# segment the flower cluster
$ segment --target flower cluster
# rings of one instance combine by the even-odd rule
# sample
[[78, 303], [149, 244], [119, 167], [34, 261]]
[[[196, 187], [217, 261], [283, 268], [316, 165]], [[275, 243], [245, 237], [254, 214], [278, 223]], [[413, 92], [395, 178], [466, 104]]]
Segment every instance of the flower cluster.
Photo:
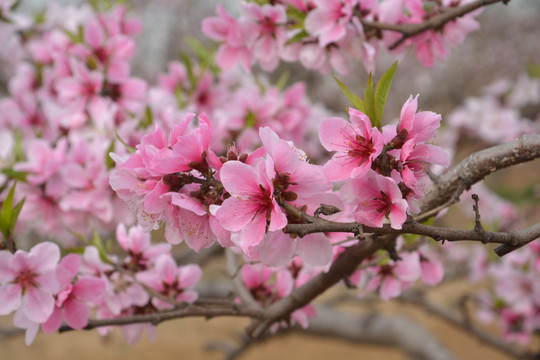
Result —
[[[140, 227], [132, 227], [128, 233], [122, 223], [117, 228], [117, 240], [128, 255], [123, 259], [105, 256], [95, 247], [87, 247], [82, 255], [72, 253], [65, 256], [60, 260], [60, 251], [57, 245], [49, 242], [43, 242], [33, 247], [30, 252], [19, 250], [14, 254], [0, 250], [0, 314], [5, 315], [14, 312], [14, 325], [20, 328], [26, 329], [26, 344], [32, 343], [40, 327], [46, 333], [57, 331], [64, 322], [73, 329], [83, 329], [89, 322], [90, 308], [95, 308], [98, 320], [138, 313], [150, 313], [163, 309], [173, 308], [176, 304], [193, 303], [199, 297], [193, 288], [201, 277], [201, 269], [196, 265], [178, 266], [170, 254], [170, 244], [151, 244], [149, 234], [143, 232]], [[133, 325], [123, 329], [126, 340], [130, 343], [137, 341], [141, 334], [142, 326]], [[158, 295], [149, 296], [145, 286], [155, 291]]]
[[449, 156], [439, 147], [425, 143], [432, 139], [440, 125], [441, 115], [426, 111], [417, 112], [417, 97], [409, 98], [402, 108], [398, 125], [387, 125], [381, 131], [372, 125], [367, 115], [353, 108], [349, 109], [351, 123], [339, 118], [331, 118], [324, 121], [320, 128], [320, 138], [323, 145], [327, 150], [336, 152], [323, 168], [328, 179], [334, 181], [348, 180], [341, 190], [342, 199], [354, 207], [353, 213], [356, 221], [370, 226], [381, 227], [386, 219], [390, 220], [391, 228], [400, 229], [407, 218], [407, 211], [417, 212], [415, 201], [423, 196], [423, 187], [427, 180], [426, 169], [431, 164], [449, 166]]
[[471, 2], [466, 0], [433, 2], [422, 0], [405, 1], [399, 0], [372, 1], [368, 0], [300, 0], [296, 1], [280, 0], [281, 1], [240, 2], [240, 17], [236, 20], [219, 4], [217, 8], [217, 16], [205, 19], [202, 24], [202, 32], [220, 44], [216, 59], [218, 65], [224, 69], [229, 69], [238, 63], [249, 72], [254, 63], [258, 63], [266, 71], [274, 70], [280, 61], [299, 61], [307, 68], [327, 73], [330, 67], [343, 74], [349, 73], [350, 67], [345, 55], [360, 56], [367, 69], [373, 69], [380, 49], [385, 47], [393, 56], [401, 56], [408, 48], [413, 48], [419, 62], [425, 66], [433, 66], [435, 61], [447, 58], [449, 48], [461, 44], [469, 32], [476, 30], [479, 26], [474, 17], [478, 15], [479, 11], [465, 15], [447, 23], [439, 29], [425, 31], [402, 42], [399, 46], [395, 46], [403, 35], [398, 31], [385, 30], [384, 26], [402, 26], [413, 25], [437, 16], [453, 8]]

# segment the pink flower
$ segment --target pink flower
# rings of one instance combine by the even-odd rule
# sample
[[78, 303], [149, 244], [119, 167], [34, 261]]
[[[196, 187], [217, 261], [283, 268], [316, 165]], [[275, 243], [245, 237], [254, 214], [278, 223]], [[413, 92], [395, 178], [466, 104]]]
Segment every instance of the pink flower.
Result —
[[308, 33], [319, 37], [319, 46], [324, 47], [333, 42], [337, 42], [346, 36], [346, 26], [353, 14], [353, 8], [356, 4], [356, 0], [312, 0], [317, 7], [309, 13], [305, 20], [305, 28]]
[[264, 147], [268, 156], [272, 159], [273, 165], [276, 175], [273, 180], [274, 186], [274, 191], [294, 193], [299, 199], [290, 201], [297, 201], [302, 200], [313, 195], [324, 193], [331, 189], [331, 185], [326, 179], [320, 166], [313, 165], [308, 162], [307, 155], [301, 150], [297, 148], [291, 143], [279, 138], [279, 136], [269, 127], [259, 128], [259, 134]]
[[372, 128], [370, 120], [365, 114], [353, 108], [348, 108], [352, 124], [340, 118], [330, 118], [322, 122], [319, 131], [319, 136], [322, 144], [328, 151], [338, 151], [329, 162], [324, 166], [323, 170], [327, 177], [331, 181], [340, 181], [350, 178], [362, 176], [370, 170], [374, 159], [382, 152], [383, 146], [383, 139], [382, 135], [377, 128]]
[[118, 224], [116, 231], [116, 240], [129, 255], [125, 262], [136, 270], [145, 269], [149, 268], [151, 263], [160, 255], [168, 253], [171, 249], [171, 245], [166, 243], [152, 244], [150, 234], [145, 232], [140, 226], [131, 227], [127, 233], [124, 224]]
[[260, 6], [254, 3], [241, 3], [242, 11], [247, 18], [256, 25], [252, 30], [259, 35], [253, 45], [253, 56], [258, 59], [263, 69], [267, 71], [272, 71], [278, 65], [279, 57], [279, 48], [285, 41], [285, 33], [284, 29], [279, 27], [284, 26], [287, 19], [285, 6], [279, 5], [266, 5]]
[[407, 213], [408, 205], [396, 183], [390, 178], [378, 174], [371, 170], [366, 175], [352, 179], [342, 187], [341, 193], [344, 200], [356, 206], [353, 213], [356, 221], [369, 226], [382, 227], [385, 218], [390, 220], [391, 227], [395, 229], [401, 229], [403, 224], [407, 218]]
[[246, 71], [250, 71], [253, 54], [247, 45], [252, 43], [257, 34], [254, 30], [254, 24], [244, 20], [237, 21], [225, 11], [221, 5], [217, 5], [217, 10], [218, 16], [204, 19], [202, 23], [202, 30], [204, 34], [217, 41], [223, 42], [218, 51], [216, 58], [217, 65], [224, 69], [230, 69], [239, 61]]
[[43, 323], [52, 314], [54, 307], [54, 295], [58, 289], [58, 283], [56, 279], [56, 268], [60, 255], [60, 251], [56, 243], [44, 242], [33, 247], [29, 253], [19, 249], [14, 255], [4, 250], [0, 252], [0, 315], [6, 315], [19, 308], [27, 319], [34, 322]]
[[268, 220], [268, 231], [276, 231], [286, 226], [287, 220], [285, 213], [277, 203], [274, 197], [274, 186], [268, 176], [266, 167], [263, 162], [259, 162], [256, 168], [245, 164], [239, 161], [227, 161], [221, 169], [220, 175], [223, 185], [231, 196], [223, 202], [223, 204], [216, 214], [217, 219], [226, 230], [239, 232], [239, 245], [249, 257], [256, 246], [260, 244], [267, 229]]
[[[138, 281], [157, 291], [170, 299], [174, 302], [181, 302], [192, 303], [197, 300], [198, 294], [193, 289], [201, 277], [202, 271], [198, 265], [177, 266], [173, 258], [169, 255], [161, 255], [156, 261], [155, 268], [137, 273], [136, 278]], [[170, 309], [174, 307], [172, 304], [154, 296], [151, 303], [158, 309]]]
[[102, 279], [94, 277], [81, 278], [77, 281], [74, 280], [80, 267], [81, 261], [80, 257], [74, 254], [70, 254], [62, 259], [57, 269], [57, 278], [60, 284], [60, 290], [57, 295], [54, 310], [52, 314], [42, 326], [44, 333], [50, 333], [56, 331], [61, 325], [63, 318], [68, 325], [75, 329], [81, 329], [87, 325], [89, 315], [88, 302], [96, 302], [102, 295], [105, 290], [105, 283]]
[[417, 113], [418, 101], [418, 94], [414, 99], [411, 95], [402, 107], [400, 117], [400, 121], [398, 125], [398, 133], [405, 129], [408, 135], [406, 139], [414, 139], [416, 143], [422, 143], [426, 142], [434, 137], [436, 132], [440, 125], [441, 115], [430, 111], [422, 111]]
[[384, 265], [378, 266], [369, 270], [377, 274], [368, 282], [366, 290], [371, 291], [380, 288], [380, 295], [382, 299], [387, 300], [398, 296], [416, 280], [420, 277], [421, 273], [420, 263], [418, 253], [400, 253], [401, 260]]

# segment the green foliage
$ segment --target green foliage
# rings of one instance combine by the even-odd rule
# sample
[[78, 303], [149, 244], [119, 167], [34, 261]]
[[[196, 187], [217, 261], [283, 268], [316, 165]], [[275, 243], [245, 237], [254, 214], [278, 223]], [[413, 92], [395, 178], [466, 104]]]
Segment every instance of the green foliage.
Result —
[[387, 97], [389, 91], [397, 68], [397, 60], [381, 77], [377, 86], [375, 97], [375, 107], [377, 119], [378, 126], [380, 127], [382, 123], [383, 114], [386, 101]]
[[342, 82], [333, 74], [332, 75], [335, 81], [340, 88], [342, 92], [352, 104], [355, 108], [363, 112], [364, 112], [364, 104], [360, 97], [359, 97], [355, 94]]
[[105, 163], [107, 167], [108, 171], [109, 170], [113, 168], [115, 164], [113, 159], [111, 158], [110, 153], [114, 151], [115, 140], [113, 138], [105, 154]]
[[136, 152], [136, 149], [132, 147], [123, 140], [117, 132], [115, 132], [116, 137], [124, 146], [128, 151], [131, 155], [132, 154]]
[[355, 94], [342, 82], [333, 74], [331, 74], [343, 93], [353, 105], [357, 109], [367, 115], [370, 119], [372, 126], [382, 129], [382, 122], [385, 104], [397, 67], [397, 60], [381, 77], [378, 84], [375, 83], [372, 78], [372, 73], [369, 74], [368, 83], [364, 92], [364, 96], [363, 101], [359, 96]]
[[378, 119], [376, 110], [375, 95], [376, 90], [375, 89], [375, 85], [372, 79], [372, 75], [370, 72], [368, 80], [368, 83], [364, 92], [364, 106], [365, 110], [364, 113], [370, 118], [372, 126], [375, 126], [381, 129], [381, 125], [382, 124], [378, 123]]
[[146, 106], [144, 114], [144, 116], [141, 120], [138, 125], [139, 128], [145, 129], [149, 127], [153, 124], [153, 115], [150, 106]]
[[14, 206], [14, 195], [16, 186], [15, 182], [10, 189], [8, 194], [1, 207], [0, 212], [0, 230], [4, 236], [5, 239], [9, 239], [12, 235], [21, 210], [25, 202], [25, 198], [24, 198], [16, 204]]

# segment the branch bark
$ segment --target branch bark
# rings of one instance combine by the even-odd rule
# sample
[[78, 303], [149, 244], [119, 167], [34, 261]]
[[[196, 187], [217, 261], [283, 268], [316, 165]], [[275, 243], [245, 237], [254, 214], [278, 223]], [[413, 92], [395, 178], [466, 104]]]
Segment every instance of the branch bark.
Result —
[[[90, 320], [83, 330], [90, 330], [98, 327], [120, 325], [125, 325], [139, 323], [148, 323], [155, 325], [165, 321], [175, 319], [187, 317], [200, 317], [211, 318], [219, 316], [249, 317], [256, 318], [261, 317], [261, 311], [234, 306], [228, 307], [206, 307], [193, 305], [189, 305], [184, 308], [168, 311], [163, 311], [149, 314], [126, 316], [115, 318], [94, 320]], [[74, 330], [74, 329], [64, 324], [58, 331], [62, 332]]]

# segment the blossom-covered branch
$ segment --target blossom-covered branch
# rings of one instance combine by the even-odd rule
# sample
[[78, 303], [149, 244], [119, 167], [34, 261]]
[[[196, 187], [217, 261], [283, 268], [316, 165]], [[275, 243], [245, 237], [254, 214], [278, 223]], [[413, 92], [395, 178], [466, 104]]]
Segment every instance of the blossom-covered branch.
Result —
[[371, 29], [380, 30], [388, 30], [401, 33], [403, 36], [398, 40], [389, 46], [389, 50], [393, 50], [403, 43], [406, 39], [419, 34], [427, 30], [439, 30], [447, 23], [485, 6], [499, 2], [506, 4], [511, 0], [475, 0], [477, 1], [468, 2], [455, 7], [449, 7], [439, 13], [439, 14], [429, 18], [422, 22], [414, 24], [400, 24], [384, 23], [376, 21], [361, 20], [362, 25], [365, 27], [365, 31], [369, 31]]

